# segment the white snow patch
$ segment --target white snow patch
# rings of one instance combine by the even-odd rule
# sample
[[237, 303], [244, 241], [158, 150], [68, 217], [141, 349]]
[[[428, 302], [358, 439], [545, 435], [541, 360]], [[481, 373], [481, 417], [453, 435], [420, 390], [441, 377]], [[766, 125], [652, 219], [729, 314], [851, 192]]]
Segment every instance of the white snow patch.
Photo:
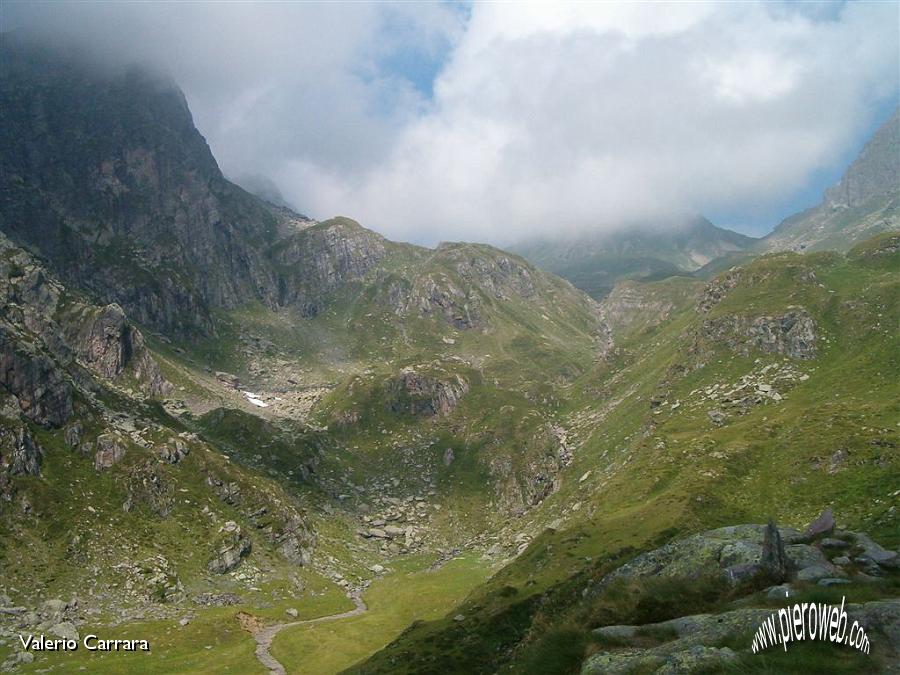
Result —
[[266, 403], [259, 398], [258, 395], [248, 391], [243, 391], [243, 393], [250, 403], [258, 407], [269, 407], [269, 404]]

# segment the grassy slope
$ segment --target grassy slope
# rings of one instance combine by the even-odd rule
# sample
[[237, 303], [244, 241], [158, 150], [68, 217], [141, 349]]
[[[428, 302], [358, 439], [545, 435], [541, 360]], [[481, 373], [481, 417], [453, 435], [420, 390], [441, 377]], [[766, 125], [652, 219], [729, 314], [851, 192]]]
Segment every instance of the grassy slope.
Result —
[[[713, 405], [691, 403], [690, 391], [718, 382], [731, 382], [768, 364], [784, 364], [784, 356], [756, 353], [743, 357], [724, 346], [712, 344], [705, 365], [682, 377], [673, 377], [673, 366], [690, 365], [690, 348], [696, 343], [691, 330], [702, 319], [689, 308], [662, 325], [623, 341], [618, 361], [579, 381], [573, 388], [607, 401], [625, 397], [601, 420], [596, 406], [574, 396], [570, 408], [573, 427], [586, 418], [575, 463], [562, 489], [542, 506], [541, 516], [568, 518], [563, 529], [546, 530], [525, 553], [471, 595], [456, 611], [475, 613], [480, 620], [466, 627], [454, 626], [445, 619], [414, 628], [368, 663], [364, 672], [383, 672], [400, 658], [412, 672], [431, 664], [429, 643], [443, 646], [443, 672], [478, 671], [533, 629], [540, 633], [548, 627], [531, 628], [539, 593], [559, 594], [575, 579], [604, 567], [610, 556], [628, 556], [627, 551], [651, 547], [674, 535], [737, 522], [760, 522], [771, 516], [784, 525], [802, 526], [831, 504], [843, 526], [866, 530], [890, 547], [898, 544], [896, 513], [890, 510], [900, 473], [896, 452], [900, 369], [897, 364], [898, 253], [873, 255], [871, 251], [890, 242], [886, 238], [858, 247], [846, 258], [830, 254], [803, 257], [790, 254], [761, 258], [747, 266], [744, 282], [712, 313], [778, 314], [790, 305], [804, 305], [816, 318], [822, 339], [818, 359], [792, 364], [811, 377], [786, 391], [782, 402], [760, 404], [720, 429], [711, 424], [704, 413]], [[658, 416], [649, 411], [648, 400], [667, 379], [667, 401], [683, 401], [675, 412], [665, 405]], [[827, 461], [838, 448], [847, 450], [851, 459], [829, 474]], [[589, 470], [593, 473], [583, 482], [571, 479]], [[496, 645], [486, 652], [471, 645]], [[804, 281], [809, 271], [815, 272], [815, 281]]]
[[[701, 319], [689, 304], [694, 292], [686, 281], [658, 282], [650, 296], [671, 300], [675, 309], [663, 324], [638, 321], [618, 335], [618, 348], [611, 360], [587, 369], [593, 338], [580, 327], [566, 343], [566, 326], [545, 308], [522, 304], [502, 311], [520, 313], [506, 321], [491, 313], [495, 329], [486, 333], [457, 331], [453, 346], [442, 342], [448, 330], [442, 319], [420, 319], [413, 339], [399, 342], [403, 359], [390, 354], [398, 324], [368, 310], [379, 308], [374, 296], [369, 301], [335, 305], [318, 321], [337, 326], [356, 319], [354, 359], [381, 353], [387, 360], [364, 376], [354, 394], [339, 386], [322, 409], [323, 419], [346, 406], [371, 407], [362, 424], [326, 432], [344, 466], [364, 478], [396, 471], [397, 444], [438, 441], [428, 452], [436, 465], [444, 448], [451, 444], [462, 462], [440, 474], [442, 499], [459, 514], [436, 522], [436, 528], [458, 533], [490, 523], [490, 492], [478, 475], [479, 436], [486, 433], [502, 439], [509, 452], [528, 443], [541, 423], [562, 421], [578, 450], [559, 490], [538, 509], [500, 526], [501, 538], [523, 531], [539, 534], [526, 552], [474, 591], [447, 617], [439, 618], [451, 603], [462, 600], [487, 572], [478, 565], [434, 587], [437, 576], [392, 575], [372, 588], [372, 613], [330, 626], [317, 638], [336, 648], [302, 659], [306, 637], [279, 636], [276, 646], [290, 663], [302, 663], [314, 672], [347, 667], [392, 639], [414, 616], [429, 619], [406, 630], [400, 640], [362, 667], [367, 671], [396, 668], [398, 655], [412, 668], [433, 662], [437, 648], [444, 671], [488, 664], [531, 630], [530, 646], [557, 625], [558, 617], [532, 627], [539, 604], [551, 597], [578, 601], [573, 591], [631, 551], [656, 545], [677, 533], [775, 516], [784, 524], [802, 525], [830, 502], [845, 525], [865, 529], [888, 544], [896, 544], [896, 523], [888, 512], [890, 487], [898, 481], [897, 463], [889, 448], [896, 442], [897, 354], [896, 256], [870, 255], [861, 247], [849, 257], [780, 255], [761, 259], [749, 265], [746, 280], [712, 314], [777, 314], [790, 305], [804, 305], [815, 317], [824, 340], [818, 360], [793, 364], [811, 378], [788, 389], [781, 404], [766, 403], [716, 429], [704, 415], [708, 406], [691, 401], [691, 391], [785, 361], [780, 355], [739, 356], [723, 345], [706, 345], [705, 365], [678, 377], [679, 366], [696, 367], [694, 330]], [[370, 385], [437, 350], [469, 361], [451, 366], [472, 381], [472, 391], [450, 419], [433, 422], [386, 415]], [[51, 449], [45, 471], [62, 496], [76, 488], [82, 462], [52, 438], [41, 438]], [[353, 530], [338, 517], [322, 523], [327, 554], [350, 559], [342, 544]], [[148, 535], [147, 544], [208, 538], [208, 533], [179, 528], [186, 516]], [[190, 649], [170, 622], [143, 626], [174, 654]], [[333, 661], [338, 645], [357, 644], [361, 633], [356, 620], [381, 626], [350, 660]], [[239, 668], [253, 644], [238, 631], [227, 638], [227, 663]], [[199, 610], [195, 630], [202, 632], [229, 614], [222, 610]], [[836, 475], [827, 473], [828, 459], [836, 448], [846, 448], [852, 458]], [[654, 415], [648, 404], [665, 380], [666, 401], [683, 401], [676, 411], [665, 405]], [[408, 613], [423, 597], [403, 593], [416, 589], [437, 593], [421, 614]], [[294, 602], [301, 611], [328, 613], [312, 595]], [[274, 588], [266, 587], [247, 607], [260, 614]], [[120, 519], [117, 494], [100, 518]], [[57, 596], [73, 582], [62, 574], [50, 589]], [[559, 377], [550, 382], [540, 376], [548, 362]], [[34, 543], [65, 540], [35, 531]], [[234, 435], [213, 440], [224, 445], [242, 440]], [[175, 351], [169, 355], [185, 369], [191, 366]], [[269, 445], [283, 457], [292, 448]], [[457, 611], [467, 616], [466, 622], [451, 621]], [[281, 589], [277, 597], [290, 599], [290, 589]], [[514, 328], [531, 322], [533, 332]], [[347, 601], [335, 593], [335, 608]], [[272, 619], [284, 611], [276, 602]], [[72, 511], [89, 517], [75, 502]], [[186, 559], [187, 570], [201, 566]], [[44, 558], [59, 558], [49, 549]], [[200, 461], [197, 451], [187, 461]]]
[[336, 673], [377, 651], [412, 623], [435, 618], [459, 601], [476, 585], [485, 579], [488, 568], [473, 555], [453, 559], [435, 571], [427, 570], [427, 560], [411, 558], [392, 565], [393, 573], [375, 582], [365, 595], [368, 612], [349, 619], [287, 629], [276, 637], [271, 652], [286, 668], [289, 673], [314, 673], [321, 675]]

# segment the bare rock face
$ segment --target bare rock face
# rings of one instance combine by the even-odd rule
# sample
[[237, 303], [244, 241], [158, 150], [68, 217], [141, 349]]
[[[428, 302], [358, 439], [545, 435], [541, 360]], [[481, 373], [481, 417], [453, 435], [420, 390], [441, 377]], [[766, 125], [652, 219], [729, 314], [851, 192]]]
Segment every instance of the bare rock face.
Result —
[[0, 140], [6, 151], [0, 159], [0, 183], [5, 194], [0, 226], [15, 241], [37, 248], [64, 282], [92, 292], [107, 302], [116, 302], [140, 322], [176, 335], [211, 330], [210, 306], [229, 307], [248, 300], [271, 302], [275, 285], [263, 251], [276, 237], [277, 219], [264, 203], [226, 180], [194, 123], [182, 92], [172, 82], [135, 68], [119, 74], [101, 72], [70, 54], [12, 39], [4, 40], [0, 105], [7, 113]]
[[381, 236], [362, 227], [356, 222], [346, 218], [336, 218], [305, 229], [282, 241], [275, 248], [275, 258], [281, 267], [284, 275], [279, 283], [279, 293], [278, 300], [280, 304], [298, 306], [304, 316], [315, 316], [325, 307], [327, 295], [344, 285], [360, 280], [385, 257], [387, 251], [386, 242]]
[[218, 545], [216, 554], [207, 566], [210, 572], [218, 574], [224, 574], [236, 568], [244, 557], [250, 553], [252, 547], [250, 539], [243, 534], [239, 525], [232, 521], [227, 521], [221, 531], [221, 540]]
[[444, 244], [437, 251], [453, 261], [456, 271], [462, 279], [472, 284], [476, 284], [497, 299], [506, 300], [515, 295], [524, 298], [531, 298], [536, 292], [532, 274], [526, 266], [505, 255], [482, 255], [480, 250], [473, 252], [467, 247], [461, 247], [451, 244]]
[[489, 325], [486, 317], [485, 304], [494, 301], [506, 302], [515, 299], [530, 299], [537, 294], [535, 272], [524, 262], [489, 246], [465, 244], [440, 244], [429, 260], [429, 270], [410, 279], [392, 281], [387, 290], [386, 301], [399, 316], [418, 315], [424, 317], [439, 316], [457, 330], [488, 329]]
[[280, 552], [288, 561], [300, 566], [306, 566], [310, 564], [312, 559], [312, 553], [316, 544], [316, 535], [299, 516], [293, 516], [279, 531], [273, 535], [274, 542], [278, 547]]
[[120, 436], [109, 433], [98, 436], [96, 440], [96, 448], [94, 460], [94, 468], [99, 471], [110, 468], [119, 462], [124, 456], [126, 452], [126, 447]]
[[116, 304], [99, 307], [88, 304], [67, 293], [65, 287], [49, 276], [33, 257], [0, 234], [0, 303], [3, 319], [0, 323], [0, 357], [7, 365], [0, 377], [0, 382], [15, 394], [31, 419], [47, 427], [63, 425], [71, 414], [71, 379], [74, 383], [83, 382], [79, 366], [108, 380], [113, 380], [128, 372], [144, 391], [152, 395], [164, 395], [171, 390], [145, 345], [142, 334], [129, 323], [122, 309]]
[[116, 304], [111, 304], [97, 310], [88, 307], [83, 324], [69, 337], [79, 360], [88, 368], [108, 379], [113, 380], [129, 370], [151, 395], [163, 395], [171, 392], [171, 386], [163, 377], [158, 366], [146, 349], [142, 334], [133, 326], [129, 324], [122, 308]]
[[0, 324], [0, 385], [16, 397], [22, 412], [26, 417], [43, 426], [57, 428], [63, 426], [73, 414], [73, 388], [52, 360], [32, 346], [22, 341], [14, 341], [9, 333]]
[[405, 314], [410, 306], [418, 310], [419, 314], [426, 317], [433, 315], [442, 316], [447, 323], [459, 330], [467, 330], [484, 327], [481, 309], [481, 301], [477, 294], [470, 289], [466, 292], [444, 275], [429, 275], [416, 280], [410, 293], [402, 298], [395, 308], [400, 314]]
[[462, 398], [469, 390], [468, 382], [457, 374], [441, 379], [421, 374], [411, 368], [405, 368], [399, 376], [388, 381], [388, 406], [392, 412], [409, 414], [429, 417], [449, 415], [456, 407]]
[[564, 434], [561, 438], [557, 429], [549, 425], [542, 433], [538, 433], [521, 450], [522, 461], [514, 463], [509, 457], [500, 456], [491, 459], [489, 465], [490, 472], [497, 485], [494, 507], [501, 513], [511, 516], [520, 516], [540, 504], [548, 497], [559, 490], [562, 484], [562, 471], [571, 459], [571, 452], [565, 444]]
[[865, 146], [857, 159], [850, 165], [838, 184], [825, 191], [824, 201], [831, 209], [844, 209], [862, 205], [872, 198], [883, 195], [895, 195], [900, 185], [900, 120], [900, 108], [882, 126]]
[[833, 532], [835, 527], [835, 522], [832, 509], [828, 506], [816, 520], [812, 522], [804, 533], [804, 537], [810, 539]]
[[806, 360], [815, 358], [817, 353], [817, 329], [815, 321], [804, 308], [796, 307], [779, 316], [766, 316], [751, 318], [739, 315], [728, 315], [705, 321], [700, 331], [703, 338], [713, 341], [722, 342], [741, 354], [748, 355], [751, 350], [782, 354], [793, 358]]
[[36, 442], [26, 426], [20, 426], [0, 427], [0, 499], [9, 501], [15, 493], [10, 480], [15, 476], [28, 475], [40, 475], [40, 467], [44, 452], [40, 445]]
[[[310, 564], [317, 542], [317, 535], [314, 528], [299, 509], [288, 503], [259, 502], [256, 495], [243, 493], [236, 482], [228, 482], [211, 475], [207, 479], [207, 484], [223, 503], [236, 508], [287, 560], [296, 565], [304, 566]], [[216, 572], [230, 565], [238, 566], [240, 558], [250, 553], [250, 540], [242, 537], [239, 526], [235, 523], [227, 523], [222, 529], [224, 542], [220, 549], [221, 553], [210, 564], [209, 570]]]

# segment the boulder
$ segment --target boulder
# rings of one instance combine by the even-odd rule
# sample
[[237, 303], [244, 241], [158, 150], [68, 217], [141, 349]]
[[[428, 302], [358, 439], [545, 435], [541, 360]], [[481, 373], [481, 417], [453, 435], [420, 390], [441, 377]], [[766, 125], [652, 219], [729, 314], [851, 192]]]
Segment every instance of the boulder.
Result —
[[767, 599], [781, 600], [789, 598], [794, 590], [787, 584], [780, 584], [782, 585], [773, 586], [765, 590]]
[[387, 525], [384, 529], [385, 534], [390, 538], [400, 537], [405, 535], [406, 530], [403, 528], [391, 525]]
[[240, 385], [240, 381], [237, 376], [226, 372], [217, 371], [215, 374], [216, 379], [221, 382], [235, 389], [238, 389]]
[[831, 577], [834, 572], [834, 570], [821, 565], [812, 565], [799, 570], [796, 576], [797, 580], [809, 582]]
[[886, 550], [875, 542], [867, 535], [863, 533], [854, 533], [855, 542], [857, 546], [861, 547], [864, 551], [857, 557], [871, 561], [882, 567], [891, 568], [900, 568], [900, 555], [895, 551]]
[[170, 464], [177, 464], [185, 458], [189, 454], [190, 450], [188, 446], [183, 441], [176, 439], [172, 443], [162, 446], [158, 450], [158, 454], [162, 460]]
[[637, 627], [629, 625], [614, 625], [597, 628], [591, 632], [596, 635], [605, 638], [611, 638], [617, 640], [626, 639], [630, 639], [634, 637], [637, 631]]
[[295, 514], [289, 518], [283, 527], [275, 533], [273, 539], [281, 554], [290, 562], [299, 566], [308, 566], [312, 561], [312, 554], [317, 542], [317, 537], [315, 533], [299, 515]]
[[728, 418], [728, 415], [724, 412], [720, 410], [715, 409], [707, 411], [707, 416], [715, 425], [720, 426], [724, 425]]
[[737, 661], [737, 654], [728, 647], [719, 648], [696, 645], [683, 651], [677, 652], [668, 658], [661, 668], [656, 670], [656, 675], [678, 675], [701, 671], [722, 671], [729, 665]]
[[832, 510], [829, 506], [821, 514], [817, 519], [810, 524], [804, 533], [804, 537], [810, 538], [810, 539], [833, 532], [835, 527], [835, 522]]
[[788, 560], [793, 569], [797, 570], [816, 565], [824, 567], [830, 567], [830, 563], [822, 552], [817, 548], [813, 546], [805, 544], [793, 544], [785, 547], [785, 553]]
[[729, 581], [736, 583], [764, 573], [778, 582], [784, 578], [782, 571], [786, 564], [782, 542], [782, 538], [792, 536], [792, 530], [780, 531], [771, 525], [738, 525], [711, 530], [669, 543], [659, 548], [642, 554], [604, 577], [601, 585], [614, 579], [655, 576], [697, 578], [708, 575], [720, 574]]
[[63, 621], [50, 627], [47, 632], [60, 638], [77, 641], [79, 638], [79, 634], [75, 625], [70, 621]]
[[764, 532], [762, 548], [759, 563], [764, 574], [774, 581], [781, 582], [786, 578], [788, 565], [784, 546], [779, 532], [773, 521], [769, 521]]

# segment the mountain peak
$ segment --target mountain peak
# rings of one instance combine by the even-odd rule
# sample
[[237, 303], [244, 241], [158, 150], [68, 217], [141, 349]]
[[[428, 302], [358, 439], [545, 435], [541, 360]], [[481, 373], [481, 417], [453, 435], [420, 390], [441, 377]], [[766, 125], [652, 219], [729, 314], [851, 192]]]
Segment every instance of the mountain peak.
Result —
[[831, 208], [858, 207], [874, 197], [897, 193], [900, 182], [900, 107], [898, 107], [887, 121], [878, 129], [843, 175], [839, 183], [825, 191], [824, 200]]
[[610, 292], [616, 282], [626, 279], [648, 280], [693, 272], [718, 257], [746, 249], [755, 240], [744, 235], [718, 227], [701, 215], [668, 224], [664, 227], [657, 224], [643, 223], [627, 229], [587, 232], [568, 238], [534, 240], [522, 243], [513, 249], [531, 262], [563, 277], [596, 298], [601, 298]]
[[900, 228], [898, 213], [900, 206], [900, 107], [884, 124], [878, 129], [843, 175], [839, 183], [825, 191], [821, 204], [806, 211], [787, 218], [762, 240], [761, 247], [767, 250], [814, 250], [833, 249], [846, 251], [855, 244], [881, 232]]

